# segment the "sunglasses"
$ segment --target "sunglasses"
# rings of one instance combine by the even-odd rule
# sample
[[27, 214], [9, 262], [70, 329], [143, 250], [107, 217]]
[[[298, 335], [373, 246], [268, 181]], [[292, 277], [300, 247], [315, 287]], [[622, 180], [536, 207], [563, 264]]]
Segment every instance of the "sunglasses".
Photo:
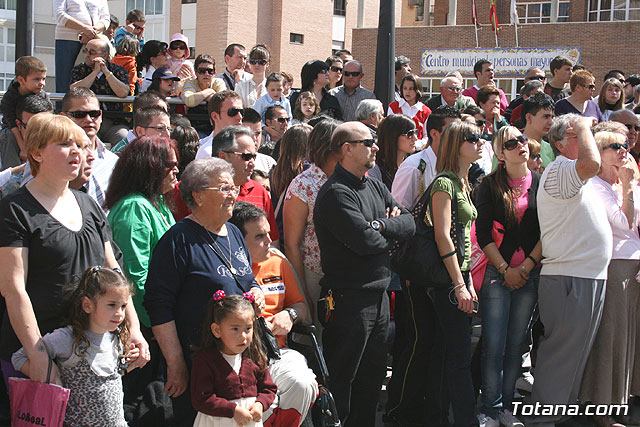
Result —
[[225, 186], [213, 187], [206, 187], [201, 190], [213, 190], [218, 191], [226, 195], [232, 194], [237, 195], [239, 194], [240, 188], [239, 186], [229, 185], [223, 185]]
[[141, 30], [145, 28], [145, 26], [141, 26], [137, 25], [134, 24], [134, 28], [137, 30]]
[[333, 72], [342, 72], [343, 70], [344, 69], [336, 66], [331, 66], [330, 69]]
[[626, 151], [630, 150], [629, 149], [629, 144], [627, 143], [622, 143], [624, 144], [618, 143], [613, 143], [604, 147], [603, 146], [603, 150], [610, 148], [616, 151], [623, 149]]
[[373, 139], [364, 139], [360, 140], [357, 140], [345, 141], [345, 143], [351, 143], [353, 144], [362, 143], [367, 147], [371, 147], [375, 144], [375, 140]]
[[504, 142], [503, 147], [503, 149], [508, 150], [512, 150], [516, 148], [519, 144], [525, 144], [528, 142], [528, 138], [523, 134], [515, 138], [510, 139]]
[[457, 93], [461, 91], [463, 89], [460, 87], [444, 87], [444, 89], [446, 89], [452, 92]]
[[226, 151], [226, 153], [235, 154], [241, 157], [242, 160], [247, 161], [254, 160], [257, 158], [257, 154], [255, 153], [243, 153], [230, 151]]
[[267, 64], [267, 61], [263, 59], [251, 59], [249, 60], [250, 64], [255, 65], [259, 65], [263, 66]]
[[589, 90], [593, 90], [597, 87], [593, 84], [589, 84], [591, 85], [580, 85], [582, 86], [591, 89]]
[[486, 120], [477, 120], [476, 122], [476, 126], [481, 128], [485, 126], [486, 122]]
[[243, 111], [243, 109], [242, 108], [238, 108], [232, 107], [227, 110], [227, 115], [230, 117], [234, 117]]
[[178, 162], [176, 161], [172, 161], [174, 162], [169, 162], [166, 168], [169, 170], [173, 170], [173, 169], [178, 167]]
[[163, 49], [155, 56], [166, 56], [167, 54], [167, 49]]
[[173, 50], [185, 50], [188, 48], [185, 45], [181, 44], [177, 45], [174, 45], [170, 46], [170, 49]]
[[18, 121], [19, 125], [21, 128], [26, 129], [26, 125], [27, 126], [21, 119], [17, 118], [16, 120]]
[[471, 133], [465, 137], [465, 141], [470, 143], [475, 144], [479, 142], [481, 138], [481, 135], [476, 133]]
[[210, 75], [214, 75], [215, 73], [215, 72], [214, 68], [198, 68], [197, 71], [200, 74], [204, 74], [206, 73]]
[[530, 82], [532, 80], [537, 80], [542, 81], [546, 79], [546, 76], [531, 76], [533, 77], [529, 77]]
[[416, 137], [418, 136], [418, 132], [417, 129], [412, 129], [400, 135], [403, 136], [404, 136], [410, 139], [411, 137], [412, 139], [415, 135]]
[[351, 72], [347, 71], [343, 71], [343, 74], [348, 77], [357, 77], [361, 75], [361, 72], [359, 71], [355, 71]]
[[530, 155], [530, 159], [536, 161], [540, 160], [541, 159], [541, 155], [539, 154], [532, 154], [534, 155]]
[[93, 110], [85, 111], [80, 110], [76, 111], [68, 111], [65, 113], [71, 117], [78, 119], [82, 119], [86, 117], [87, 115], [91, 117], [92, 118], [96, 118], [100, 116], [101, 114], [101, 110]]
[[627, 128], [629, 131], [636, 130], [634, 131], [639, 132], [640, 130], [640, 126], [636, 125], [635, 126], [631, 124], [624, 124]]
[[289, 117], [280, 117], [276, 119], [273, 120], [277, 120], [280, 123], [287, 123], [291, 120], [290, 119]]

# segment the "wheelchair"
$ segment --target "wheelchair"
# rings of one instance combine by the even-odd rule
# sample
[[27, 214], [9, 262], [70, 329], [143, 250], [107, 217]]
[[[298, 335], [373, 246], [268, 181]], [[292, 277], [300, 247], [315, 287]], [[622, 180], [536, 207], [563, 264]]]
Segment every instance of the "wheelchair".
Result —
[[[340, 427], [341, 423], [338, 414], [334, 398], [328, 388], [329, 374], [321, 349], [315, 334], [316, 329], [314, 325], [298, 324], [293, 326], [288, 342], [289, 348], [296, 350], [305, 356], [307, 360], [308, 366], [312, 369], [316, 376], [319, 391], [318, 396], [310, 412], [312, 421], [314, 427]], [[292, 339], [293, 334], [298, 334], [309, 339], [312, 344], [301, 343]], [[308, 426], [308, 419], [301, 426]]]

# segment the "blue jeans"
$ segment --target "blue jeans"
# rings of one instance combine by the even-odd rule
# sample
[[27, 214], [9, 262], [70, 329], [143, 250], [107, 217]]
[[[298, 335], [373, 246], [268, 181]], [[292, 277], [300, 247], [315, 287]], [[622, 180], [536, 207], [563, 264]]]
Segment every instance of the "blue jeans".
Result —
[[527, 333], [537, 301], [540, 267], [532, 270], [526, 283], [521, 289], [513, 290], [503, 285], [504, 279], [493, 265], [488, 264], [480, 295], [480, 306], [482, 318], [482, 391], [479, 411], [497, 420], [499, 409], [512, 410], [512, 403], [516, 381], [521, 371], [522, 356], [528, 349]]
[[73, 68], [77, 57], [82, 47], [82, 43], [78, 41], [66, 40], [55, 40], [55, 68], [56, 90], [57, 93], [66, 93], [69, 89], [71, 74]]

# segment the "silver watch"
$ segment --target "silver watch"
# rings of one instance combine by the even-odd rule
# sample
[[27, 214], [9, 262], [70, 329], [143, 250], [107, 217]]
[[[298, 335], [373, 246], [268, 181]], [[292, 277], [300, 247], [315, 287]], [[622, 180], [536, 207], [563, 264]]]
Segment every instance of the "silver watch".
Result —
[[286, 308], [283, 310], [287, 311], [290, 316], [292, 323], [295, 323], [298, 318], [298, 313], [294, 308], [290, 307]]

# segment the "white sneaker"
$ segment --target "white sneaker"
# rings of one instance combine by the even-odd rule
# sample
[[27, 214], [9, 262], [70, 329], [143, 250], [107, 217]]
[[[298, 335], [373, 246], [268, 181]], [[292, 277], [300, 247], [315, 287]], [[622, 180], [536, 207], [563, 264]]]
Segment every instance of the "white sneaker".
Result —
[[478, 413], [477, 418], [479, 422], [479, 427], [499, 427], [500, 423], [496, 420], [484, 414], [479, 414]]
[[499, 422], [502, 426], [509, 427], [524, 427], [524, 424], [515, 416], [514, 416], [512, 412], [508, 410], [504, 410], [499, 412], [498, 417]]
[[531, 393], [532, 391], [534, 381], [534, 377], [528, 371], [518, 378], [515, 385], [516, 389]]

